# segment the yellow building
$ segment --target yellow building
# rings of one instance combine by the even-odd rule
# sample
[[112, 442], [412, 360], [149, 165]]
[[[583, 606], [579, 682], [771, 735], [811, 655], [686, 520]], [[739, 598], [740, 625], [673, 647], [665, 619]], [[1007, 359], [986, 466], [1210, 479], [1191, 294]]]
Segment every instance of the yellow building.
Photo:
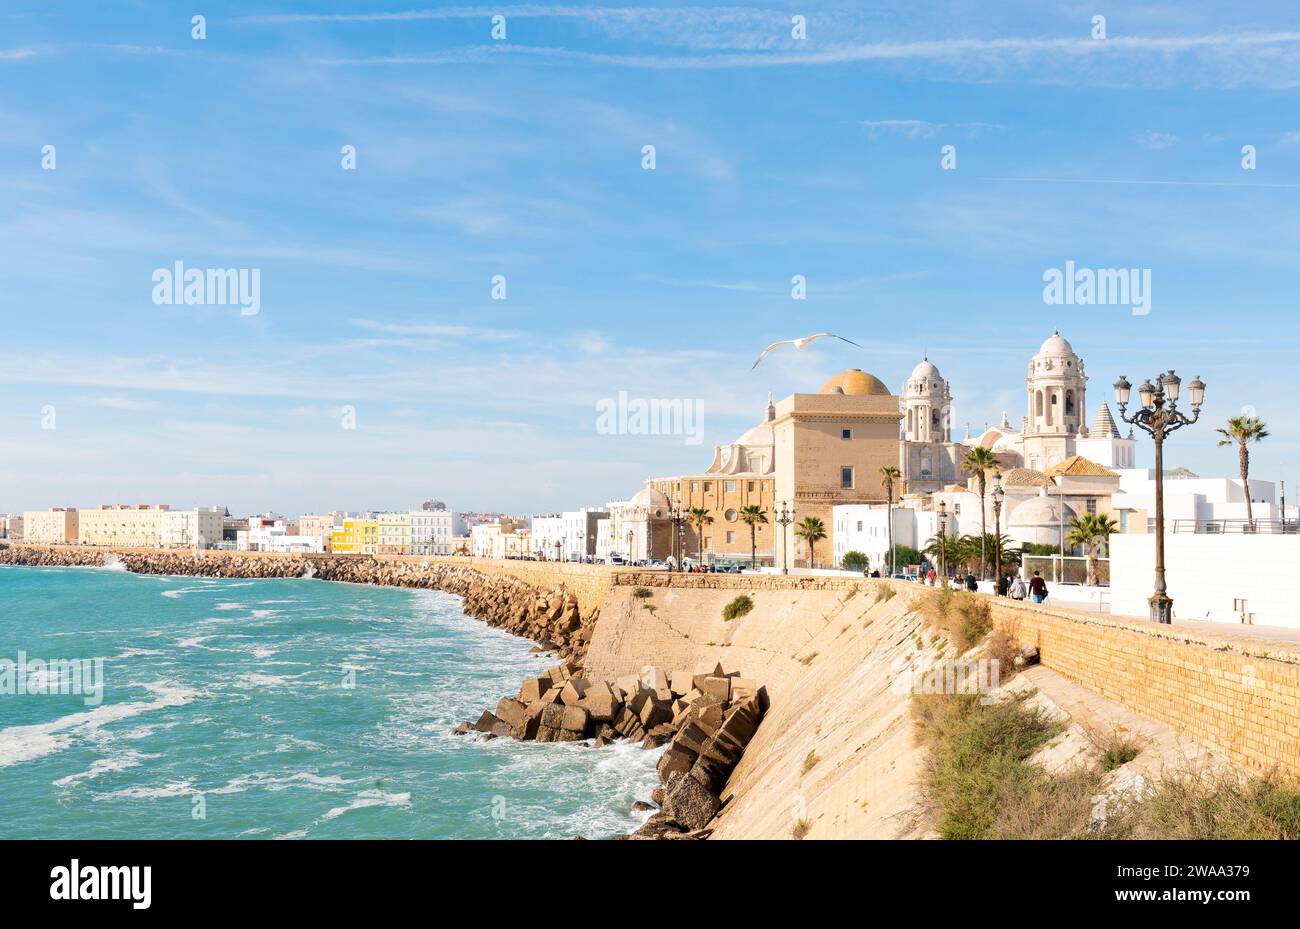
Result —
[[82, 544], [100, 546], [158, 548], [162, 543], [165, 514], [170, 510], [166, 505], [153, 506], [141, 504], [137, 505], [102, 505], [96, 509], [81, 510], [78, 514], [79, 536]]
[[877, 503], [886, 501], [879, 471], [884, 467], [897, 467], [900, 459], [900, 400], [880, 379], [858, 369], [849, 369], [827, 380], [816, 394], [793, 394], [778, 404], [773, 426], [776, 454], [776, 499], [794, 507], [796, 522], [790, 525], [786, 540], [791, 566], [808, 566], [808, 544], [795, 532], [800, 522], [811, 516], [821, 520], [826, 536], [815, 544], [818, 566], [829, 566], [834, 556], [832, 507], [838, 504]]
[[75, 543], [79, 536], [79, 528], [78, 511], [74, 508], [53, 508], [47, 511], [27, 512], [23, 514], [24, 541], [37, 544], [60, 544]]
[[[884, 502], [879, 469], [899, 464], [900, 399], [878, 378], [855, 368], [832, 377], [814, 394], [794, 394], [774, 405], [770, 394], [763, 421], [729, 444], [715, 447], [713, 461], [704, 472], [648, 480], [671, 508], [707, 510], [710, 519], [699, 532], [688, 519], [684, 534], [685, 557], [697, 560], [702, 543], [704, 561], [749, 561], [751, 550], [751, 531], [741, 518], [744, 506], [755, 505], [763, 509], [767, 522], [757, 524], [755, 538], [759, 563], [773, 565], [808, 566], [808, 545], [795, 532], [798, 523], [808, 516], [819, 518], [827, 535], [814, 546], [819, 565], [830, 563], [833, 549], [831, 508], [837, 504]], [[673, 533], [651, 528], [652, 551], [644, 557], [666, 558], [674, 546]], [[796, 522], [786, 527], [783, 556], [782, 530], [775, 518], [782, 503], [794, 509]], [[634, 528], [627, 538], [634, 546], [640, 537]], [[610, 543], [616, 547], [623, 541], [616, 536]]]
[[411, 514], [407, 512], [386, 512], [378, 515], [378, 554], [411, 554]]
[[331, 551], [336, 554], [374, 555], [378, 553], [379, 543], [379, 522], [374, 519], [349, 519], [344, 520], [342, 526], [333, 529], [331, 535]]

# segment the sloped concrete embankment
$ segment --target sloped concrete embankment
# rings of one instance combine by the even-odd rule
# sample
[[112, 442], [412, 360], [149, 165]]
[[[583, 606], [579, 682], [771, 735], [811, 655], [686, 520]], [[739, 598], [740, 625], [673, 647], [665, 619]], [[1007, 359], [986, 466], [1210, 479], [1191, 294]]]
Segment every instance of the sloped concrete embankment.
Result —
[[[924, 836], [916, 787], [925, 754], [916, 741], [908, 692], [893, 685], [905, 658], [917, 652], [915, 636], [921, 622], [910, 610], [911, 595], [894, 593], [889, 583], [812, 578], [764, 578], [699, 575], [620, 574], [607, 594], [584, 667], [591, 678], [613, 678], [636, 673], [650, 663], [704, 673], [720, 663], [765, 686], [768, 712], [723, 791], [726, 805], [713, 824], [713, 838], [902, 838]], [[731, 621], [723, 619], [723, 608], [742, 593], [753, 601], [752, 611]]]

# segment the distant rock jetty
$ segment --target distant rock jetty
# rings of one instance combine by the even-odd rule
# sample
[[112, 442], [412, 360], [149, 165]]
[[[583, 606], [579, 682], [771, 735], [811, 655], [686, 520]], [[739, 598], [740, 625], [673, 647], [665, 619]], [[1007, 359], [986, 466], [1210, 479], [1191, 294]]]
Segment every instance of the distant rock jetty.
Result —
[[50, 548], [15, 545], [0, 549], [0, 565], [101, 567], [117, 563], [132, 573], [227, 578], [313, 578], [321, 580], [440, 590], [463, 598], [465, 613], [496, 627], [538, 643], [539, 650], [552, 651], [563, 658], [581, 662], [588, 646], [596, 617], [583, 621], [576, 598], [562, 590], [545, 590], [510, 576], [485, 574], [473, 568], [439, 561], [396, 561], [354, 556], [268, 556], [260, 554], [120, 551], [79, 548]]
[[651, 798], [660, 809], [634, 834], [618, 838], [665, 839], [695, 839], [708, 837], [708, 824], [723, 806], [722, 793], [729, 775], [757, 730], [762, 713], [761, 695], [756, 682], [725, 672], [720, 664], [709, 675], [652, 668], [612, 681], [588, 682], [575, 662], [565, 662], [540, 677], [525, 679], [516, 697], [502, 697], [494, 712], [485, 711], [476, 723], [463, 722], [455, 731], [460, 734], [478, 733], [487, 738], [505, 737], [543, 742], [574, 741], [592, 738], [597, 748], [621, 736], [651, 749], [670, 743], [657, 768], [663, 786], [654, 791]]

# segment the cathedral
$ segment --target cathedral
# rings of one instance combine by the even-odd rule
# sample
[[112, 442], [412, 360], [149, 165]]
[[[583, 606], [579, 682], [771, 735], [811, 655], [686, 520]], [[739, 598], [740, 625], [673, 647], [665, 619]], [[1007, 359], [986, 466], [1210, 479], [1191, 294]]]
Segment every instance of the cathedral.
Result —
[[1087, 425], [1086, 391], [1088, 379], [1083, 361], [1059, 332], [1053, 332], [1028, 363], [1026, 382], [1026, 414], [1018, 431], [1012, 428], [1004, 412], [1001, 423], [957, 444], [951, 437], [952, 392], [934, 364], [925, 358], [914, 370], [902, 388], [900, 470], [907, 492], [931, 493], [966, 479], [963, 460], [969, 448], [979, 445], [992, 451], [1005, 470], [1022, 468], [1041, 473], [1078, 455], [1108, 468], [1134, 468], [1136, 439], [1120, 435], [1107, 403], [1101, 403], [1091, 430]]

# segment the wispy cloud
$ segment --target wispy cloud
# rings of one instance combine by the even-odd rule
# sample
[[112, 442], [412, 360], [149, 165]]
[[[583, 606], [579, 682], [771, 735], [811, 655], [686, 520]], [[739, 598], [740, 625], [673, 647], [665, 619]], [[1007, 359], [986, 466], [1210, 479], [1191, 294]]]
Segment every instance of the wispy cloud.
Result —
[[1142, 147], [1154, 150], [1161, 150], [1169, 148], [1175, 145], [1180, 141], [1178, 136], [1171, 133], [1152, 130], [1147, 130], [1137, 134], [1135, 139]]
[[932, 138], [938, 135], [941, 131], [950, 130], [964, 134], [967, 138], [973, 138], [990, 131], [1005, 129], [1003, 125], [979, 122], [938, 123], [916, 119], [882, 119], [862, 121], [861, 125], [867, 130], [868, 137], [874, 140], [888, 135], [899, 136], [910, 139]]

